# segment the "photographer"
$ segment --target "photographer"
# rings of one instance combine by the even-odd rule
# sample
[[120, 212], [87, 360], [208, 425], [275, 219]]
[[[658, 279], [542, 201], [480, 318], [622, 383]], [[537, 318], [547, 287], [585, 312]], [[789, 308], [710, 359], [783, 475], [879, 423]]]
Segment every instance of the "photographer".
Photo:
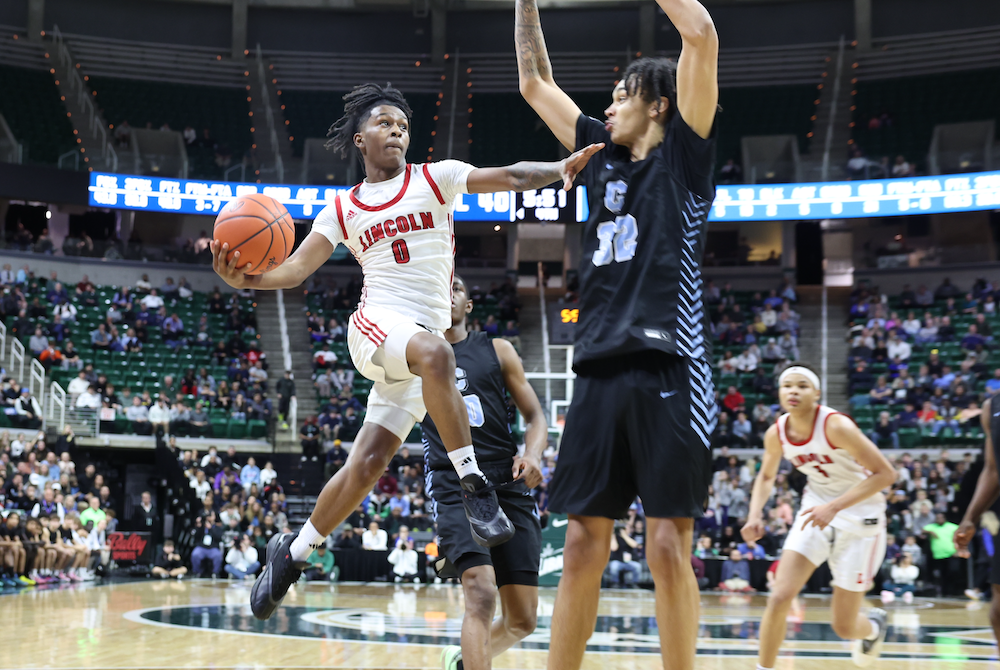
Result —
[[617, 524], [616, 532], [612, 535], [609, 568], [612, 585], [617, 587], [624, 571], [624, 584], [626, 588], [634, 588], [641, 574], [641, 567], [639, 563], [633, 560], [633, 553], [639, 545], [630, 535], [626, 527]]
[[326, 544], [322, 544], [314, 550], [307, 560], [309, 567], [304, 570], [304, 576], [309, 581], [330, 581], [331, 579], [334, 566], [334, 557], [332, 552], [328, 550]]
[[419, 584], [420, 580], [418, 576], [418, 555], [414, 548], [414, 540], [408, 537], [401, 540], [390, 554], [388, 558], [389, 563], [393, 565], [393, 571], [396, 575], [395, 582], [411, 581]]
[[182, 579], [187, 574], [188, 570], [183, 564], [182, 557], [175, 551], [174, 542], [170, 538], [164, 541], [161, 552], [155, 560], [152, 574], [163, 579], [168, 578], [173, 578]]

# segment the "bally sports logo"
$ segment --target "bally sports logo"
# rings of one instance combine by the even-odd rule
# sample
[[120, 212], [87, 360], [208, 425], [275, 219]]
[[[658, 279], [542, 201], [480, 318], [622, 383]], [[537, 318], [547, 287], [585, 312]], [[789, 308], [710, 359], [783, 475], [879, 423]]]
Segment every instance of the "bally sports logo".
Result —
[[113, 533], [108, 536], [108, 542], [111, 553], [111, 559], [117, 561], [130, 561], [139, 560], [144, 554], [149, 543], [148, 539], [149, 533]]

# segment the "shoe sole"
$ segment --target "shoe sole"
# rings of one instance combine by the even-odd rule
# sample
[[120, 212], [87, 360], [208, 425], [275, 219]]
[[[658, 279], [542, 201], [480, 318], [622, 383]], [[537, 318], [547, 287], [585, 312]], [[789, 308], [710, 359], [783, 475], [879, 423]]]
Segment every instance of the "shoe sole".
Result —
[[886, 616], [881, 622], [881, 629], [878, 638], [872, 646], [871, 650], [866, 654], [861, 651], [863, 644], [863, 640], [856, 640], [852, 647], [852, 661], [856, 667], [871, 667], [879, 658], [882, 651], [884, 641], [887, 636], [888, 621]]
[[442, 670], [454, 670], [457, 666], [457, 660], [461, 658], [461, 646], [448, 646], [443, 650], [441, 658], [441, 666]]
[[[261, 574], [255, 581], [251, 591], [251, 609], [255, 618], [259, 620], [268, 620], [280, 606], [283, 597], [275, 602], [271, 596], [271, 562], [270, 558]], [[265, 551], [269, 557], [275, 556], [284, 536], [280, 534], [275, 534], [268, 543]], [[265, 589], [264, 596], [260, 597], [261, 588]]]

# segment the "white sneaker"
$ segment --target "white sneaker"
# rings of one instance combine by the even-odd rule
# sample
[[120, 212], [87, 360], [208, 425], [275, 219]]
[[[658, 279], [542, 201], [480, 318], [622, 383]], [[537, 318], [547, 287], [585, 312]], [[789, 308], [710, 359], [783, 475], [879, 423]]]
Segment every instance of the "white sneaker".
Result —
[[905, 591], [902, 597], [903, 602], [907, 604], [912, 604], [914, 597], [913, 592]]
[[402, 582], [402, 578], [400, 576], [396, 576], [394, 580], [395, 583], [400, 583]]
[[887, 590], [883, 590], [880, 595], [881, 601], [882, 603], [887, 605], [895, 601], [895, 595], [893, 591]]
[[418, 585], [421, 584], [421, 580], [419, 578], [415, 578], [414, 581], [414, 583]]
[[869, 667], [879, 658], [887, 631], [887, 611], [877, 608], [872, 608], [868, 614], [868, 618], [879, 625], [879, 634], [875, 640], [853, 640], [852, 645], [852, 660], [857, 667]]
[[977, 601], [981, 600], [982, 594], [978, 590], [974, 589], [967, 589], [963, 592], [968, 598], [972, 600]]

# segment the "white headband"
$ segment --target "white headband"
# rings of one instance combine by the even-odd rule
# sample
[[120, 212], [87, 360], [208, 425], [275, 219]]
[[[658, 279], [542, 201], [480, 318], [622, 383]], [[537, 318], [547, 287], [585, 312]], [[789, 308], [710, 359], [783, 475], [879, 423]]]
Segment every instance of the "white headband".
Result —
[[783, 383], [786, 377], [791, 374], [799, 374], [807, 378], [813, 385], [816, 390], [820, 390], [821, 386], [818, 376], [813, 372], [807, 368], [800, 366], [791, 366], [782, 372], [779, 378], [779, 385]]

